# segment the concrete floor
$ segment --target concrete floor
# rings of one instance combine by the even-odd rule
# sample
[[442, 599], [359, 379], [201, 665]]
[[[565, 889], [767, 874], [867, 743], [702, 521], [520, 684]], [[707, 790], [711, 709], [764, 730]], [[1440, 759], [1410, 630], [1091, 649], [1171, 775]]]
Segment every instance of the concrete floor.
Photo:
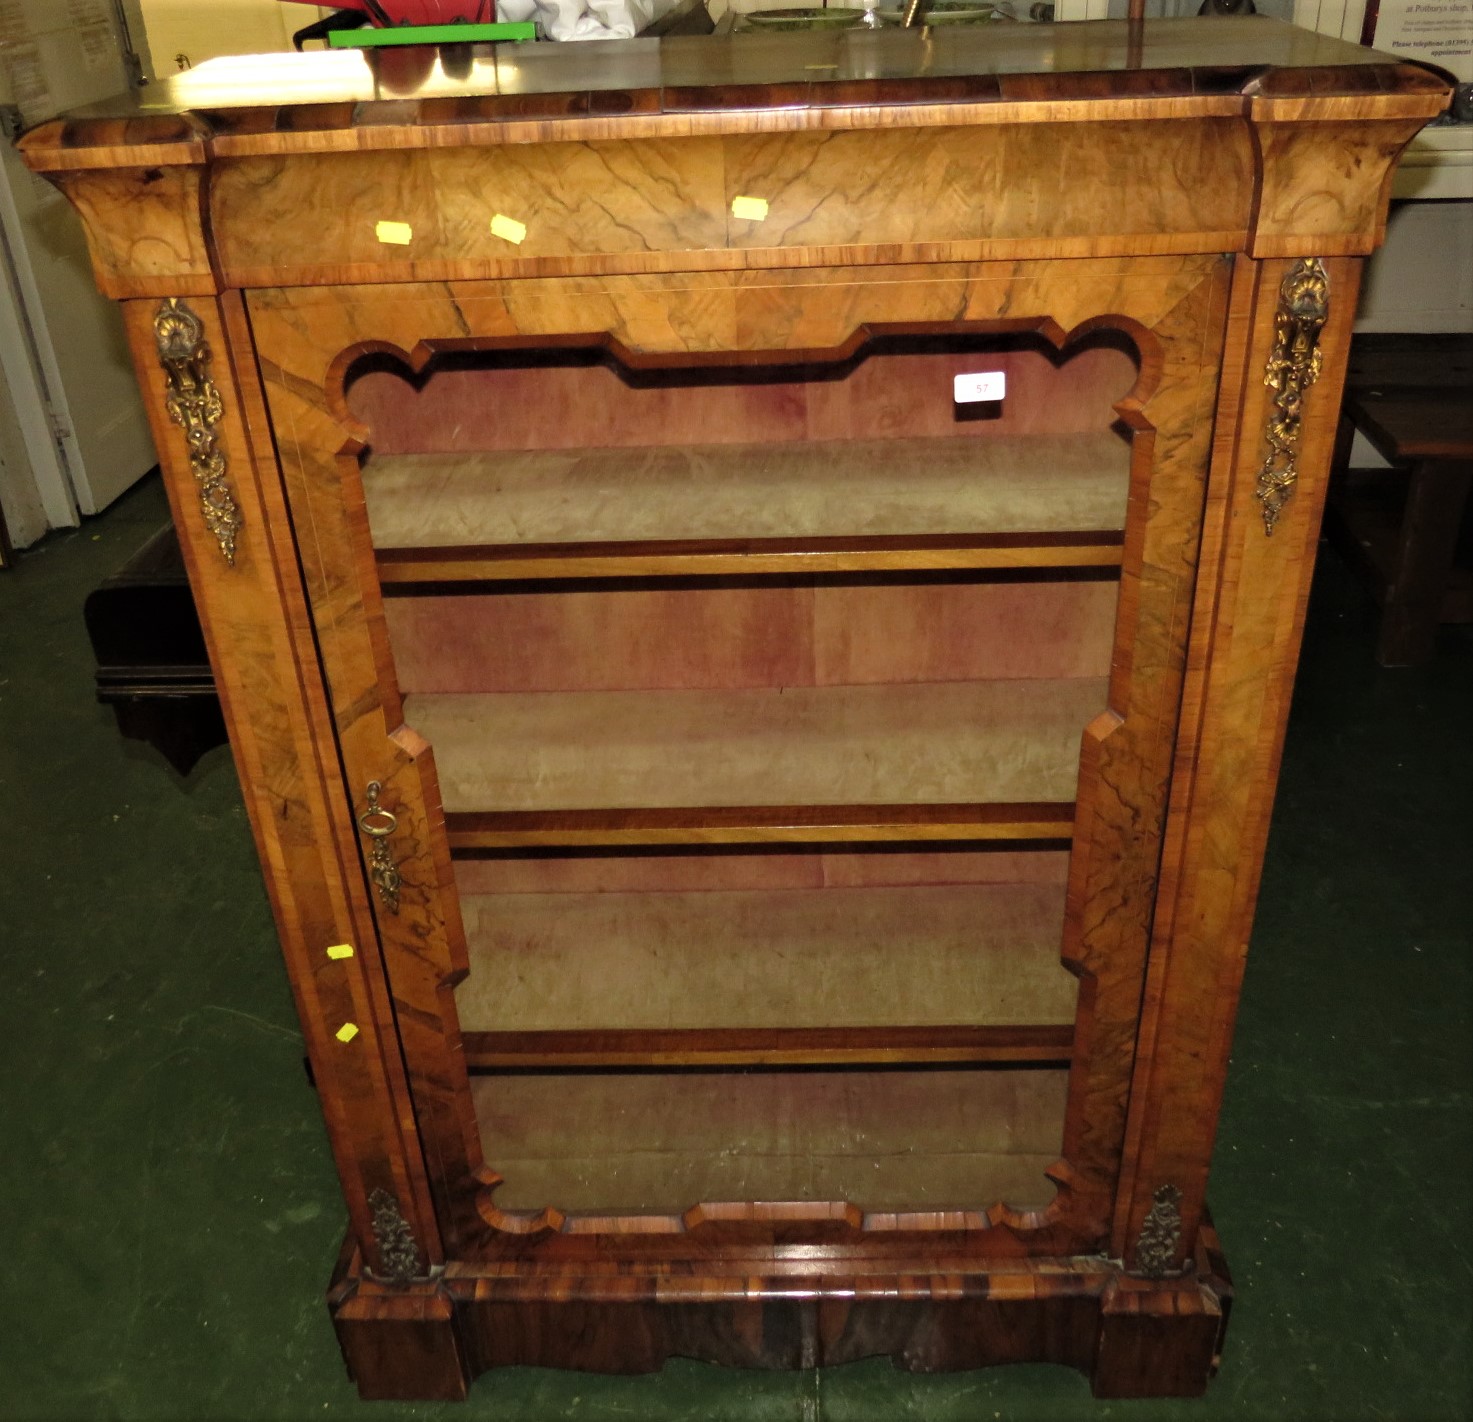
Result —
[[[342, 1370], [321, 1296], [344, 1222], [231, 762], [222, 747], [182, 779], [152, 750], [122, 741], [91, 693], [92, 661], [79, 614], [84, 595], [164, 521], [161, 492], [150, 483], [80, 531], [51, 537], [0, 577], [0, 890], [0, 1076], [6, 1158], [0, 1173], [0, 1419], [314, 1419], [362, 1409]], [[924, 1378], [876, 1361], [814, 1375], [749, 1374], [682, 1362], [637, 1379], [510, 1369], [481, 1378], [465, 1407], [372, 1405], [373, 1419], [494, 1416], [504, 1422], [556, 1419], [986, 1422], [990, 1419], [1451, 1419], [1471, 1416], [1470, 1126], [1473, 1122], [1473, 636], [1445, 630], [1440, 658], [1424, 670], [1383, 672], [1371, 660], [1372, 609], [1328, 559], [1316, 590], [1219, 1141], [1211, 1201], [1239, 1289], [1223, 1371], [1202, 1403], [1093, 1403], [1082, 1375], [1041, 1365]]]

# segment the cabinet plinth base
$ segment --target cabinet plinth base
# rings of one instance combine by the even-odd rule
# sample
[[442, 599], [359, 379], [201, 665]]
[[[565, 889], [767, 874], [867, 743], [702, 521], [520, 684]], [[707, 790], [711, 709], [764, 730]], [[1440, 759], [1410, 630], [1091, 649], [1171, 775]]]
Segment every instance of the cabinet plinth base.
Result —
[[1217, 1367], [1231, 1299], [1231, 1281], [1211, 1230], [1203, 1228], [1192, 1269], [1170, 1280], [1141, 1281], [1101, 1258], [1007, 1262], [990, 1269], [886, 1272], [873, 1263], [858, 1277], [796, 1275], [755, 1278], [711, 1267], [710, 1277], [614, 1274], [578, 1278], [452, 1264], [441, 1278], [394, 1288], [367, 1279], [357, 1252], [346, 1248], [329, 1293], [329, 1305], [349, 1372], [365, 1399], [448, 1400], [464, 1398], [470, 1379], [491, 1368], [520, 1365], [627, 1374], [659, 1370], [672, 1356], [743, 1367], [789, 1369], [835, 1365], [883, 1355], [910, 1371], [955, 1371], [1013, 1362], [1056, 1362], [1086, 1372], [1098, 1397], [1200, 1396]]
[[401, 1288], [377, 1283], [365, 1274], [362, 1258], [350, 1238], [340, 1253], [327, 1296], [339, 1345], [350, 1375], [364, 1400], [463, 1401], [473, 1374], [467, 1368], [454, 1301], [439, 1282], [425, 1279]]

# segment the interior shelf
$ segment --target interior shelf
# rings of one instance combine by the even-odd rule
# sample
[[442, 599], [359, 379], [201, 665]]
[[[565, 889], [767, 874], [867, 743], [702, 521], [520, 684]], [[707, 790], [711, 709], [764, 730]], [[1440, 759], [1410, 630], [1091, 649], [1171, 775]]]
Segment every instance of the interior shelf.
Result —
[[1119, 566], [1130, 462], [1129, 442], [1107, 431], [1085, 434], [814, 441], [558, 450], [373, 455], [363, 466], [364, 491], [381, 577], [386, 583], [582, 577], [928, 569]]
[[495, 1075], [473, 1078], [472, 1090], [488, 1165], [505, 1178], [494, 1197], [501, 1209], [607, 1213], [678, 1213], [705, 1202], [848, 1202], [866, 1210], [984, 1209], [1000, 1201], [1025, 1209], [1045, 1206], [1054, 1193], [1043, 1173], [1060, 1155], [1068, 1072], [1063, 1069], [981, 1067], [891, 1071], [846, 1070]]
[[678, 1066], [724, 1066], [903, 1065], [1007, 1063], [1067, 1064], [1073, 1053], [1073, 1028], [1069, 1025], [1034, 1026], [687, 1029], [609, 1029], [593, 1031], [462, 1031], [466, 1064], [471, 1071]]
[[461, 898], [472, 972], [456, 992], [458, 1012], [472, 1066], [712, 1064], [927, 1060], [976, 1061], [1064, 1060], [1069, 1056], [1078, 985], [1060, 961], [1065, 892], [1062, 882], [899, 885], [729, 891], [466, 894]]
[[1107, 682], [1101, 678], [849, 686], [409, 696], [404, 719], [432, 744], [453, 849], [561, 842], [609, 832], [780, 839], [918, 837], [1057, 839], [1070, 831], [1082, 729], [1106, 707]]

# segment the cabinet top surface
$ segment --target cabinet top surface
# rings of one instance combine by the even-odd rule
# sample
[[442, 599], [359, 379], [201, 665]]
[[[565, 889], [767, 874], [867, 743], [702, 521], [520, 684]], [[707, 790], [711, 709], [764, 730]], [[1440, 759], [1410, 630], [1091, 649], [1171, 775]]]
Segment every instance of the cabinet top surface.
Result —
[[392, 146], [391, 134], [439, 126], [594, 118], [605, 121], [725, 113], [745, 127], [761, 127], [795, 111], [840, 108], [888, 109], [941, 104], [1070, 103], [1085, 117], [1114, 100], [1170, 101], [1186, 116], [1200, 106], [1267, 98], [1316, 99], [1351, 95], [1364, 102], [1414, 99], [1436, 113], [1449, 88], [1436, 74], [1380, 53], [1269, 18], [1194, 18], [1129, 24], [1124, 21], [765, 35], [687, 36], [608, 42], [356, 50], [219, 58], [145, 89], [79, 110], [32, 133], [23, 143], [32, 168], [71, 167], [61, 150], [124, 149], [171, 144], [190, 147], [215, 139], [258, 140], [266, 131], [302, 135], [354, 129], [373, 146]]

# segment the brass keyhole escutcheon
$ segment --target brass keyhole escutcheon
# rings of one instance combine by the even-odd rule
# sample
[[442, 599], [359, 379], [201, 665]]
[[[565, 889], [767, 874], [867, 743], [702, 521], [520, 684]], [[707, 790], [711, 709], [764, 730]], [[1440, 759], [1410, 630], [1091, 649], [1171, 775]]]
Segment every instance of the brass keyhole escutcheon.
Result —
[[399, 913], [402, 880], [388, 843], [398, 824], [397, 816], [379, 804], [382, 783], [376, 780], [366, 786], [367, 808], [358, 816], [357, 823], [360, 832], [371, 840], [368, 861], [369, 874], [383, 904], [392, 913]]

